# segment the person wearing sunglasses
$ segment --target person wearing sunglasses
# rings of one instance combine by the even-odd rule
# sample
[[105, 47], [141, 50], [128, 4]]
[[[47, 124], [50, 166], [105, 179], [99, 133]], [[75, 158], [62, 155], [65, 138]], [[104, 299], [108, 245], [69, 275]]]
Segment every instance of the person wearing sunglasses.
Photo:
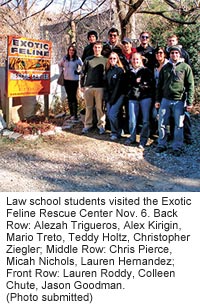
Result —
[[123, 82], [124, 70], [123, 65], [118, 56], [116, 52], [111, 52], [107, 61], [106, 66], [105, 83], [104, 94], [105, 104], [106, 102], [107, 115], [110, 123], [111, 135], [110, 140], [113, 141], [117, 140], [121, 137], [122, 129], [120, 126], [119, 117], [121, 111], [122, 113], [122, 108], [124, 97], [124, 89]]
[[136, 48], [138, 53], [140, 53], [143, 57], [143, 63], [145, 67], [147, 67], [153, 72], [155, 64], [155, 51], [153, 47], [149, 45], [151, 35], [150, 34], [149, 32], [145, 31], [144, 31], [140, 34], [139, 38], [140, 42], [140, 45]]
[[102, 54], [104, 57], [108, 58], [111, 52], [116, 52], [119, 56], [122, 52], [122, 50], [119, 43], [119, 30], [114, 27], [112, 27], [108, 32], [108, 39], [107, 41], [103, 43], [103, 47]]
[[[160, 46], [156, 46], [158, 47], [155, 50], [155, 61], [154, 74], [155, 86], [156, 88], [158, 84], [159, 74], [163, 66], [168, 63], [168, 59], [166, 59], [166, 54], [165, 47]], [[151, 116], [150, 125], [150, 136], [153, 140], [158, 133], [158, 115], [159, 109], [156, 109], [155, 106], [155, 102], [153, 99]]]
[[[167, 150], [167, 126], [169, 123], [170, 118], [172, 115], [174, 122], [174, 131], [172, 145], [172, 154], [176, 156], [180, 156], [183, 151], [183, 126], [185, 114], [185, 108], [187, 112], [191, 112], [194, 96], [194, 79], [191, 67], [181, 58], [181, 50], [180, 46], [173, 45], [169, 50], [170, 54], [170, 58], [168, 63], [161, 69], [159, 76], [158, 84], [156, 94], [156, 100], [155, 107], [160, 108], [159, 113], [159, 133], [158, 144], [156, 152], [161, 153]], [[185, 105], [185, 92], [187, 93], [186, 106]]]

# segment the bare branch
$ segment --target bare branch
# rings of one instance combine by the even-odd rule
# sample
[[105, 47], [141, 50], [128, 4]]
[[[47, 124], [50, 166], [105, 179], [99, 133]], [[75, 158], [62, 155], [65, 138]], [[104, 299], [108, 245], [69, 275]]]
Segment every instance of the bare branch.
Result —
[[[23, 21], [32, 17], [36, 15], [37, 15], [42, 12], [52, 4], [54, 0], [51, 0], [50, 2], [45, 5], [42, 9], [26, 17], [21, 20], [22, 21]], [[18, 24], [18, 22], [14, 24], [11, 26], [16, 26], [14, 25]]]
[[154, 11], [150, 12], [152, 11], [138, 11], [137, 14], [144, 14], [157, 15], [162, 17], [174, 23], [181, 24], [186, 24], [190, 25], [192, 24], [196, 24], [196, 20], [198, 19], [200, 15], [198, 15], [191, 21], [187, 21], [179, 20], [172, 18], [169, 17], [165, 15], [166, 11], [157, 11], [159, 12]]

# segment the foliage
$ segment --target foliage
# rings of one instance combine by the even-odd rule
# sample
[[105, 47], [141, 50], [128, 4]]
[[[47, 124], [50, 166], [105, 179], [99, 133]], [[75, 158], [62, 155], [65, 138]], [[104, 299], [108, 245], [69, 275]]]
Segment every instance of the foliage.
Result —
[[179, 39], [179, 44], [183, 46], [183, 47], [189, 54], [192, 64], [192, 69], [194, 74], [195, 82], [195, 101], [200, 101], [200, 72], [199, 68], [200, 64], [200, 59], [199, 55], [200, 51], [200, 24], [190, 25], [179, 25], [170, 23], [167, 21], [164, 22], [162, 18], [156, 18], [156, 20], [152, 19], [152, 21], [149, 25], [149, 29], [152, 34], [152, 43], [155, 47], [158, 44], [164, 46], [166, 45], [167, 37], [172, 34], [176, 34]]

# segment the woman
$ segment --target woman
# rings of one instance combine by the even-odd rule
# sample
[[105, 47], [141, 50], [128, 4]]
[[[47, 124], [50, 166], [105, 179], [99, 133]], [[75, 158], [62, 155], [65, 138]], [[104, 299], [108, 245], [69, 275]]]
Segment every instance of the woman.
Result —
[[[154, 75], [155, 85], [157, 88], [159, 76], [160, 71], [165, 64], [168, 63], [168, 59], [166, 59], [166, 54], [165, 49], [164, 47], [158, 46], [155, 51], [155, 59], [156, 61], [154, 69]], [[159, 110], [155, 108], [155, 107], [153, 104], [152, 110], [151, 129], [151, 135], [154, 136], [158, 134], [158, 112]]]
[[140, 135], [140, 139], [139, 148], [143, 150], [148, 140], [149, 134], [149, 123], [150, 113], [152, 102], [152, 98], [154, 90], [154, 81], [152, 72], [148, 68], [144, 67], [142, 59], [142, 55], [138, 53], [133, 53], [131, 60], [132, 68], [128, 76], [128, 88], [129, 110], [129, 127], [130, 137], [126, 140], [125, 144], [129, 145], [136, 142], [136, 130], [140, 111], [141, 111], [142, 123], [142, 127]]
[[66, 92], [68, 100], [68, 104], [70, 113], [70, 119], [72, 120], [76, 120], [78, 119], [77, 114], [78, 109], [77, 96], [77, 90], [79, 85], [79, 81], [80, 69], [82, 67], [83, 63], [81, 59], [77, 56], [77, 52], [76, 48], [72, 45], [70, 45], [67, 51], [67, 55], [63, 57], [63, 58], [58, 64], [60, 68], [64, 69], [64, 85]]
[[123, 91], [123, 86], [122, 86], [124, 70], [121, 62], [117, 53], [113, 52], [112, 51], [108, 58], [106, 66], [105, 84], [104, 93], [104, 98], [106, 103], [107, 111], [107, 115], [110, 123], [111, 131], [111, 135], [110, 140], [114, 141], [121, 137], [121, 130], [119, 126], [119, 114], [121, 110], [123, 103], [124, 96]]
[[155, 65], [154, 72], [154, 76], [156, 84], [156, 87], [158, 83], [159, 73], [161, 69], [168, 61], [166, 58], [166, 54], [165, 49], [164, 47], [157, 47], [155, 51], [156, 64]]

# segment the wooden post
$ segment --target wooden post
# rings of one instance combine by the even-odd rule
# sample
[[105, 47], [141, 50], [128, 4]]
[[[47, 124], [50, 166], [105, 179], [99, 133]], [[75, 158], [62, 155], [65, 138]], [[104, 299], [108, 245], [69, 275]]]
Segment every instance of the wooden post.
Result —
[[13, 99], [12, 97], [8, 97], [6, 100], [6, 122], [8, 129], [11, 125], [12, 119], [12, 113]]
[[44, 110], [45, 120], [48, 120], [49, 116], [49, 95], [44, 95]]

